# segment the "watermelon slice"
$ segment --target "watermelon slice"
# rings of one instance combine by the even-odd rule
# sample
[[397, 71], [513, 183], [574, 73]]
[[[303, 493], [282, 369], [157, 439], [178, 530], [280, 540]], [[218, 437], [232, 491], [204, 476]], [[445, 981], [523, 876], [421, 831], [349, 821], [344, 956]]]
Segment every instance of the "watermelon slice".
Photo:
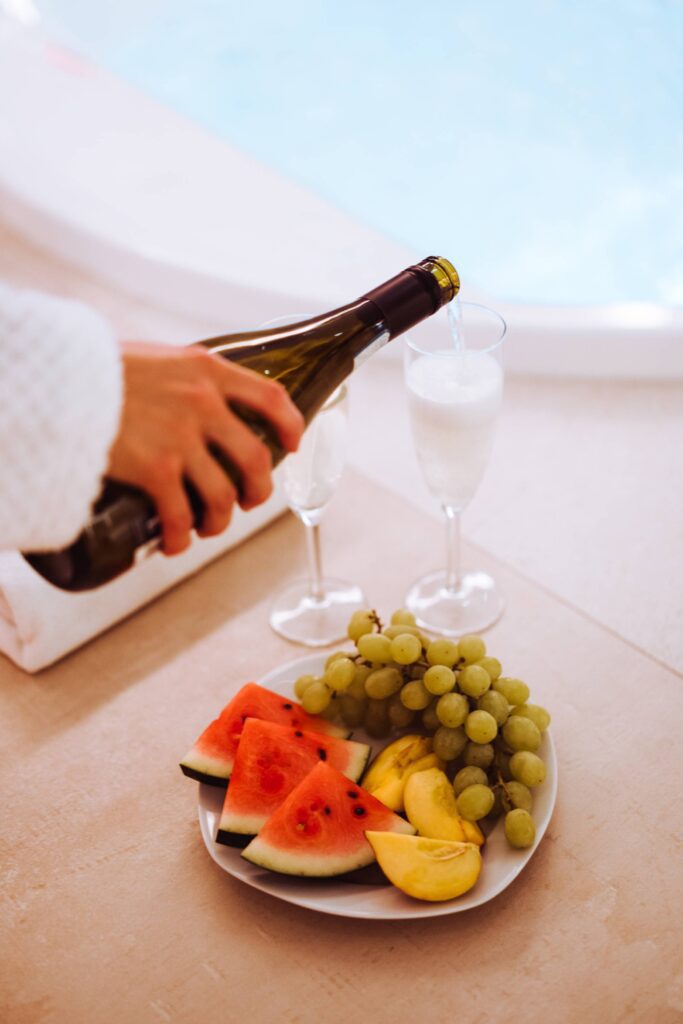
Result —
[[375, 859], [373, 851], [364, 834], [366, 830], [414, 834], [414, 827], [360, 787], [351, 783], [340, 771], [321, 761], [287, 797], [240, 855], [255, 864], [283, 874], [313, 877], [328, 877], [343, 874], [368, 865]]
[[310, 732], [252, 718], [245, 722], [239, 743], [218, 829], [217, 841], [230, 845], [234, 844], [233, 834], [256, 835], [268, 818], [292, 791], [318, 763], [325, 762], [343, 773], [345, 777], [355, 782], [363, 772], [369, 758], [370, 747], [366, 744]]
[[231, 774], [235, 755], [245, 721], [249, 718], [254, 718], [278, 723], [298, 729], [344, 738], [349, 735], [349, 730], [334, 725], [320, 716], [308, 714], [299, 704], [254, 683], [245, 684], [212, 723], [204, 731], [179, 764], [185, 776], [213, 785], [225, 786]]

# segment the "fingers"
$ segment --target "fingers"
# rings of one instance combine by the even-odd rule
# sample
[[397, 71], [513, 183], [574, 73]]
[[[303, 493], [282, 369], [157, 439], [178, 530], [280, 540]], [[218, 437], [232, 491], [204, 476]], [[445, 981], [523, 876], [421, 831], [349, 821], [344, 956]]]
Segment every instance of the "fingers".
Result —
[[197, 531], [198, 535], [204, 537], [220, 534], [229, 524], [237, 495], [236, 489], [223, 469], [209, 453], [206, 449], [200, 448], [189, 459], [186, 468], [186, 474], [199, 493], [204, 505], [204, 511], [201, 524]]
[[284, 448], [288, 451], [296, 451], [305, 426], [303, 416], [289, 396], [286, 390], [281, 384], [253, 371], [219, 358], [221, 384], [226, 398], [241, 402], [258, 412], [273, 424]]
[[146, 486], [155, 503], [161, 524], [164, 553], [168, 555], [179, 554], [190, 545], [190, 532], [193, 526], [193, 516], [189, 500], [182, 482], [182, 462], [175, 458], [159, 459], [151, 473]]
[[209, 437], [222, 448], [241, 476], [241, 489], [240, 506], [247, 511], [266, 500], [272, 492], [272, 458], [269, 450], [242, 420], [225, 406], [221, 406], [220, 414], [216, 415], [211, 423]]

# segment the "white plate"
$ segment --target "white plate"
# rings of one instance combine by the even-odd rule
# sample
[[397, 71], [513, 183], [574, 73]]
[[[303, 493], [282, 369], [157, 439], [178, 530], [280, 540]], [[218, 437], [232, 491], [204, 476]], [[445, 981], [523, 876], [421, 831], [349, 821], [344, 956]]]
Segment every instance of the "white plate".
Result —
[[[488, 836], [483, 852], [482, 872], [475, 886], [464, 895], [447, 902], [431, 903], [414, 900], [391, 885], [368, 885], [336, 880], [305, 880], [265, 871], [243, 859], [239, 850], [216, 844], [215, 837], [224, 799], [224, 789], [203, 784], [199, 785], [199, 818], [202, 837], [212, 859], [232, 876], [261, 891], [293, 904], [336, 916], [385, 920], [436, 917], [474, 908], [492, 899], [507, 887], [525, 868], [542, 838], [550, 821], [557, 795], [557, 763], [552, 737], [546, 732], [539, 753], [547, 765], [547, 779], [535, 790], [533, 815], [536, 827], [536, 840], [531, 848], [519, 851], [511, 848], [504, 837], [502, 817]], [[321, 674], [326, 655], [314, 654], [283, 665], [267, 674], [258, 683], [289, 697], [293, 697], [293, 683], [302, 673]], [[370, 743], [375, 751], [388, 742], [369, 739], [361, 730], [354, 730], [354, 739]]]

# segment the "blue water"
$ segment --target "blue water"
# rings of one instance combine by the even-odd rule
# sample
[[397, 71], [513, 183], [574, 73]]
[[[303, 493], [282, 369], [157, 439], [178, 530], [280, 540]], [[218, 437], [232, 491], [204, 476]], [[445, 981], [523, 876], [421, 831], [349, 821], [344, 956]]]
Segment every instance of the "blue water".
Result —
[[574, 304], [628, 301], [683, 302], [683, 4], [675, 0], [457, 0], [453, 1], [348, 0], [343, 4], [289, 0], [249, 4], [211, 0], [121, 0], [115, 5], [92, 4], [89, 0], [35, 0], [47, 26], [67, 42], [182, 113], [419, 253], [442, 252], [457, 264], [465, 282], [503, 300]]

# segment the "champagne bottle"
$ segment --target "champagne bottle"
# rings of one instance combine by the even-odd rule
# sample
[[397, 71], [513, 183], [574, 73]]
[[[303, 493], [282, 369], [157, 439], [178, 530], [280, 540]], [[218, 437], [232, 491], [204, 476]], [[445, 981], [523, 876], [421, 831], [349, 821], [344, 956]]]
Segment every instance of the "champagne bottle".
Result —
[[[218, 337], [198, 342], [217, 354], [281, 382], [308, 424], [332, 393], [357, 365], [387, 342], [428, 317], [456, 296], [460, 286], [456, 269], [444, 258], [428, 257], [347, 305], [296, 324]], [[71, 591], [89, 590], [115, 578], [135, 563], [139, 556], [158, 544], [161, 527], [152, 500], [142, 491], [109, 479], [94, 507], [91, 519], [75, 542], [63, 551], [27, 553], [23, 555], [36, 571], [59, 588]], [[286, 455], [271, 424], [251, 410], [231, 402], [231, 406], [270, 449], [274, 466]], [[221, 449], [211, 446], [212, 453], [239, 488], [239, 474]], [[202, 522], [202, 503], [197, 491], [186, 481], [196, 526]]]

